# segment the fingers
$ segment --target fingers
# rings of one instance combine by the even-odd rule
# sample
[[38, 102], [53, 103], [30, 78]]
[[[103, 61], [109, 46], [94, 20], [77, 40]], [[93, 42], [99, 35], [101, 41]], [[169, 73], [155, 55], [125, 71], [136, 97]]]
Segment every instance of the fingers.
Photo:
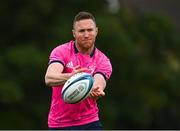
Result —
[[81, 68], [80, 65], [78, 65], [73, 68], [73, 72], [72, 73], [74, 74], [84, 72], [88, 70], [88, 68]]
[[101, 87], [95, 87], [97, 88], [93, 88], [89, 96], [92, 98], [97, 100], [98, 99], [104, 96], [105, 94], [105, 92], [101, 89], [99, 88]]
[[77, 70], [78, 73], [87, 71], [89, 69], [85, 68], [81, 68]]
[[102, 92], [99, 87], [95, 88], [94, 88], [91, 93], [92, 93], [93, 96], [100, 96]]
[[78, 65], [73, 68], [75, 70], [76, 70], [80, 68], [80, 65]]

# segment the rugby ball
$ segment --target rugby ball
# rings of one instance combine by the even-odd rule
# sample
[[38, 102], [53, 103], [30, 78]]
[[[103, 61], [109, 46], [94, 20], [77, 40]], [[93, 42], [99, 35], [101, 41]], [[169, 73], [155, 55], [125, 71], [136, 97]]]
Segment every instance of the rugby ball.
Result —
[[64, 85], [61, 92], [63, 99], [66, 103], [71, 103], [69, 104], [77, 103], [81, 101], [86, 98], [89, 94], [92, 88], [94, 81], [93, 77], [90, 74], [86, 73], [78, 73], [74, 75], [67, 80]]

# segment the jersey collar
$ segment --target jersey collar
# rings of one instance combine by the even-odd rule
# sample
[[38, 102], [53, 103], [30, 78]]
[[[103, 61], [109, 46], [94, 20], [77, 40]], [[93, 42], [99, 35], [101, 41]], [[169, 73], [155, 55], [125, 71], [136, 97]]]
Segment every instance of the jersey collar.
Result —
[[[94, 48], [90, 55], [90, 57], [93, 57], [94, 56], [96, 47], [94, 45]], [[75, 41], [74, 44], [74, 49], [75, 53], [78, 53], [79, 52], [75, 44]]]

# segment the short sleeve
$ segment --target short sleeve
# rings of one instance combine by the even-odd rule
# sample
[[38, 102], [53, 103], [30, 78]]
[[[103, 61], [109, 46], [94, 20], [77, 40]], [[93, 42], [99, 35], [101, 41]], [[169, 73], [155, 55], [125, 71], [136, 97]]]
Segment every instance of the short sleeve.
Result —
[[103, 57], [102, 55], [100, 62], [99, 61], [96, 69], [94, 73], [94, 75], [98, 73], [103, 75], [106, 81], [107, 80], [110, 78], [110, 77], [112, 73], [112, 66], [110, 61], [109, 58], [108, 58], [104, 55]]
[[65, 54], [64, 56], [65, 52], [64, 46], [61, 45], [53, 49], [50, 55], [49, 60], [49, 64], [56, 62], [58, 62], [62, 64], [64, 67], [65, 63]]

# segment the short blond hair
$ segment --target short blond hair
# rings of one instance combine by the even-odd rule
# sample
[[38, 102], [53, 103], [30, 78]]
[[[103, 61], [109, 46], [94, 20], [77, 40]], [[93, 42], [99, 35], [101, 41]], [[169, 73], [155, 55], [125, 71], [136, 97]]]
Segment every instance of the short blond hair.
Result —
[[75, 17], [73, 23], [73, 28], [75, 23], [75, 22], [86, 19], [92, 19], [96, 26], [96, 21], [94, 16], [90, 13], [89, 12], [81, 11], [83, 12], [79, 12]]

